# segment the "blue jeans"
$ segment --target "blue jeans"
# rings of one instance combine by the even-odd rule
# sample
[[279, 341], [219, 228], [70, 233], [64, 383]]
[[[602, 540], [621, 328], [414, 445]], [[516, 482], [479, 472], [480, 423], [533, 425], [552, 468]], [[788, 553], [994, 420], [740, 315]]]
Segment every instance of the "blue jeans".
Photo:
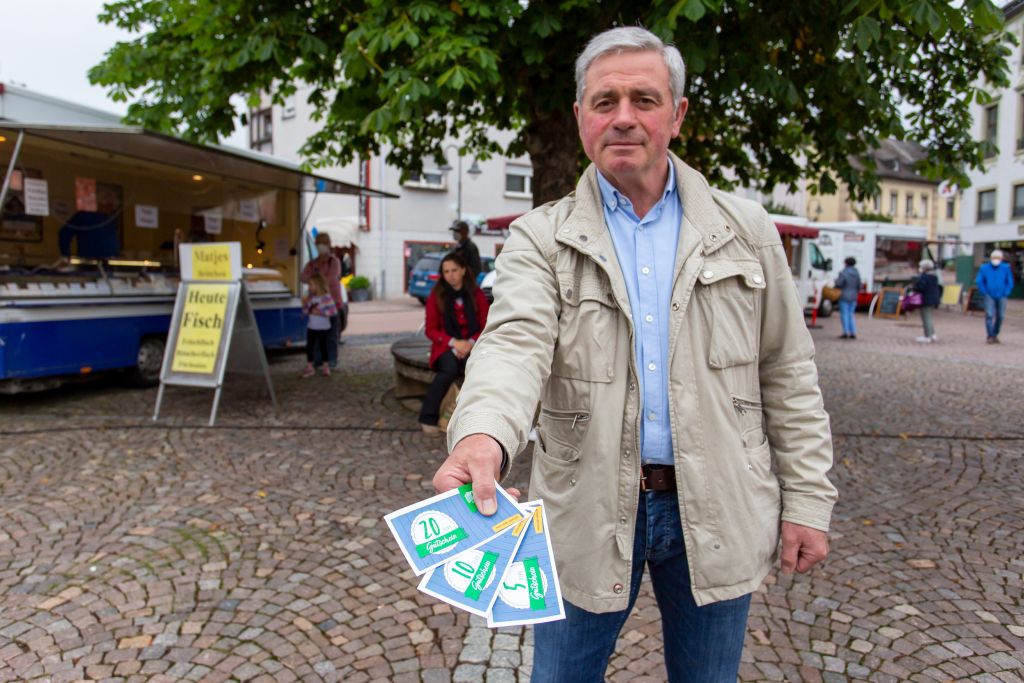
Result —
[[839, 309], [843, 333], [847, 335], [854, 336], [856, 333], [854, 318], [854, 314], [856, 307], [856, 300], [851, 301], [839, 300]]
[[649, 566], [654, 590], [662, 617], [663, 649], [670, 683], [735, 683], [741, 657], [751, 595], [698, 607], [693, 600], [676, 496], [676, 492], [647, 492], [640, 494], [633, 554], [633, 566], [628, 606], [624, 611], [595, 614], [565, 602], [566, 620], [535, 625], [535, 644], [532, 683], [601, 683], [619, 633], [635, 603], [640, 587], [645, 564]]
[[991, 338], [998, 337], [1005, 314], [1007, 305], [1007, 297], [997, 299], [985, 294], [984, 302], [987, 336]]

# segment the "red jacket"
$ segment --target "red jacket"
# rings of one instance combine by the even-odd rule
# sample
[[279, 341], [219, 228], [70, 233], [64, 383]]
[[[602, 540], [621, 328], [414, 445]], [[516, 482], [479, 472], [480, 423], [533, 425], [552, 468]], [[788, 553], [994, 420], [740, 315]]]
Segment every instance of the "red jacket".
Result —
[[[433, 366], [436, 361], [445, 351], [449, 350], [449, 342], [452, 338], [445, 330], [443, 312], [436, 297], [432, 294], [428, 299], [426, 309], [425, 335], [432, 341], [429, 364]], [[477, 288], [475, 293], [476, 309], [476, 316], [480, 330], [472, 338], [475, 342], [486, 324], [489, 305], [481, 290]], [[463, 335], [460, 339], [470, 338], [466, 334], [468, 330], [466, 321], [463, 317], [459, 322]], [[457, 308], [457, 316], [459, 312]]]

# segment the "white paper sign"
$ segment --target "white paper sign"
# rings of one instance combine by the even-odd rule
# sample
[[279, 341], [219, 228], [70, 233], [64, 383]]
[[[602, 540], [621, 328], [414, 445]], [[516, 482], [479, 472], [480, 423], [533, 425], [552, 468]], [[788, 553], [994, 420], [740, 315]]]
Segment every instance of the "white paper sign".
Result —
[[24, 178], [24, 191], [25, 215], [49, 216], [48, 182], [42, 179]]
[[159, 228], [159, 214], [158, 207], [150, 205], [135, 204], [135, 223], [138, 228]]
[[222, 230], [222, 211], [218, 208], [203, 212], [205, 233], [209, 234], [220, 235]]
[[238, 210], [238, 220], [241, 221], [254, 223], [259, 221], [259, 204], [257, 200], [240, 200]]

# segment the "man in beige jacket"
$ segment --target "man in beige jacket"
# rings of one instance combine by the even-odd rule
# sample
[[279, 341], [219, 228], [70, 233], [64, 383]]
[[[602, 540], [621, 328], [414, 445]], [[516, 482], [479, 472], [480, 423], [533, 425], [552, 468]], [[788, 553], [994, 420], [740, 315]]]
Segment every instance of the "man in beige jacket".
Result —
[[832, 464], [831, 436], [818, 385], [812, 345], [778, 233], [761, 206], [711, 190], [703, 177], [667, 151], [686, 114], [684, 63], [677, 50], [641, 28], [616, 28], [593, 38], [577, 61], [575, 112], [584, 149], [592, 162], [572, 195], [536, 209], [514, 222], [500, 259], [488, 325], [471, 358], [457, 409], [447, 429], [451, 454], [433, 478], [440, 491], [472, 481], [477, 504], [486, 514], [495, 511], [494, 480], [507, 472], [509, 461], [524, 449], [540, 403], [530, 495], [545, 500], [568, 619], [536, 627], [533, 681], [601, 681], [619, 631], [634, 603], [645, 567], [649, 569], [662, 617], [666, 663], [671, 681], [735, 681], [751, 595], [774, 565], [781, 535], [783, 572], [805, 572], [827, 555], [827, 529], [836, 494], [826, 475]]

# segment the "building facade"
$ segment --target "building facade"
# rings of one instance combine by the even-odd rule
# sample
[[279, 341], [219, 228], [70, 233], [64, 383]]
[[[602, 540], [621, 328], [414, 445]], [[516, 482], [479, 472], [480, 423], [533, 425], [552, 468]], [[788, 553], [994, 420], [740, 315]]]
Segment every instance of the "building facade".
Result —
[[986, 86], [993, 100], [987, 104], [973, 103], [972, 110], [976, 139], [990, 142], [994, 147], [983, 168], [969, 172], [971, 187], [964, 191], [964, 208], [961, 224], [963, 240], [973, 243], [974, 262], [979, 265], [995, 247], [1002, 249], [1013, 270], [1016, 283], [1013, 296], [1017, 298], [1024, 296], [1024, 152], [1024, 55], [1021, 44], [1024, 33], [1024, 0], [1016, 0], [1004, 6], [1006, 30], [1018, 38], [1009, 58], [1010, 86], [1004, 89]]
[[[374, 297], [395, 298], [405, 296], [409, 271], [423, 253], [448, 250], [453, 244], [450, 228], [459, 215], [481, 231], [471, 235], [482, 256], [496, 256], [504, 240], [504, 232], [486, 230], [486, 219], [523, 213], [532, 208], [532, 167], [527, 157], [479, 159], [459, 157], [457, 139], [445, 144], [446, 164], [425, 160], [423, 172], [402, 182], [400, 170], [385, 163], [386, 152], [341, 166], [317, 170], [320, 174], [343, 181], [362, 184], [400, 195], [400, 199], [368, 199], [308, 194], [303, 198], [307, 229], [340, 218], [350, 218], [359, 224], [353, 261], [356, 272], [371, 279]], [[282, 105], [271, 105], [268, 97], [261, 108], [250, 113], [250, 148], [293, 162], [300, 162], [299, 148], [318, 127], [307, 100], [309, 89], [300, 89]], [[503, 145], [512, 139], [513, 132], [494, 130], [494, 139]]]

